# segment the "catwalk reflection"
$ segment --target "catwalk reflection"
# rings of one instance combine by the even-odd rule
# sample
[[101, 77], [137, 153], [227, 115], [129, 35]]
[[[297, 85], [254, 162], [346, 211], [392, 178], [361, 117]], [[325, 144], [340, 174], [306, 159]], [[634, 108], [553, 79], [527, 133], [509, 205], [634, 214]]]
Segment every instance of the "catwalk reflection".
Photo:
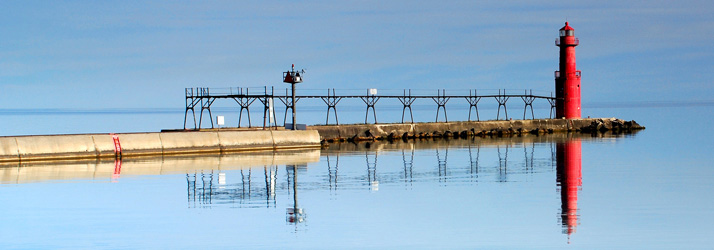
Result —
[[417, 183], [439, 183], [443, 186], [482, 182], [519, 182], [540, 173], [546, 174], [555, 172], [560, 201], [559, 222], [568, 238], [575, 232], [579, 222], [578, 193], [582, 185], [581, 176], [581, 138], [565, 138], [539, 141], [517, 138], [494, 140], [462, 140], [447, 142], [426, 142], [342, 144], [321, 151], [321, 162], [314, 164], [290, 164], [280, 167], [276, 165], [234, 170], [232, 174], [237, 182], [226, 181], [226, 173], [213, 171], [187, 174], [189, 207], [198, 208], [214, 205], [229, 204], [239, 207], [276, 207], [280, 196], [292, 198], [290, 204], [286, 204], [286, 221], [291, 224], [305, 222], [305, 209], [299, 206], [298, 192], [308, 192], [316, 190], [329, 190], [333, 195], [343, 190], [366, 190], [379, 193], [380, 186], [403, 186], [410, 189]]

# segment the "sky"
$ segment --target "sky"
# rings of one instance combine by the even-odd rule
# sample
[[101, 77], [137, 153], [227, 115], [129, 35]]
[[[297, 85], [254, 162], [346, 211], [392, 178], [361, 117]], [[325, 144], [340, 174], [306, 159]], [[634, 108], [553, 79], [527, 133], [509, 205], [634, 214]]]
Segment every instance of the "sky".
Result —
[[4, 0], [0, 4], [0, 109], [49, 108], [65, 109], [150, 108], [184, 109], [184, 88], [201, 86], [218, 88], [275, 86], [285, 88], [279, 76], [293, 64], [308, 71], [298, 89], [364, 89], [371, 88], [399, 90], [409, 88], [432, 91], [442, 87], [453, 93], [466, 89], [515, 90], [532, 89], [543, 94], [554, 90], [553, 72], [558, 69], [558, 48], [553, 44], [565, 22], [569, 21], [580, 41], [577, 51], [578, 69], [582, 71], [583, 104], [655, 102], [714, 102], [712, 85], [714, 48], [714, 1], [340, 1], [24, 1]]

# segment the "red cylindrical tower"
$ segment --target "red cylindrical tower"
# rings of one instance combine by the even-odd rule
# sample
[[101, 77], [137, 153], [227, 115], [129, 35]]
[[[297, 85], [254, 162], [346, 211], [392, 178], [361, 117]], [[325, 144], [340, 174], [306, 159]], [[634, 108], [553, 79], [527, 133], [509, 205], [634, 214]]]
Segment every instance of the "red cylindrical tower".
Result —
[[581, 98], [580, 87], [581, 71], [577, 70], [576, 65], [575, 46], [579, 45], [579, 40], [574, 35], [574, 29], [565, 22], [565, 26], [560, 29], [560, 37], [556, 41], [556, 46], [560, 47], [559, 71], [555, 71], [556, 95], [556, 118], [576, 119], [581, 117]]

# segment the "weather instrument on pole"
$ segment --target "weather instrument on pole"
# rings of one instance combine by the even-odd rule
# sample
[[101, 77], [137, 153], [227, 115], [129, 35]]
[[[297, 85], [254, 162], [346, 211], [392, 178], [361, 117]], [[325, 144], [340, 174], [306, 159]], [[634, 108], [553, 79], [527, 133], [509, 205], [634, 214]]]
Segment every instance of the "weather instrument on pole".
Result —
[[296, 103], [295, 84], [303, 82], [302, 75], [306, 71], [303, 69], [299, 71], [295, 70], [294, 64], [293, 63], [290, 71], [283, 72], [283, 82], [291, 84], [292, 94], [292, 99], [289, 107], [292, 111], [292, 119], [291, 130], [297, 130], [296, 116], [295, 103]]
[[301, 83], [302, 81], [302, 75], [300, 75], [305, 73], [305, 70], [303, 69], [299, 71], [295, 71], [295, 68], [293, 63], [291, 71], [283, 72], [283, 82], [292, 84]]

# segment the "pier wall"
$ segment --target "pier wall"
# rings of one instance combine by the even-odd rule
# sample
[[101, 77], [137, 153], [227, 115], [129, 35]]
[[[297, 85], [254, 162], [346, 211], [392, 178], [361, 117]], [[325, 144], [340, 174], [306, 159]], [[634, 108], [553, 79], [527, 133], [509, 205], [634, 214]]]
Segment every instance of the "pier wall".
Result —
[[[121, 147], [121, 157], [158, 155], [216, 153], [240, 151], [268, 150], [319, 147], [320, 139], [317, 131], [299, 131], [258, 130], [254, 131], [203, 131], [117, 134]], [[79, 134], [77, 135], [55, 135], [33, 136], [0, 137], [0, 162], [74, 159], [101, 158], [116, 157], [115, 145], [111, 134]]]
[[529, 133], [533, 134], [575, 131], [589, 132], [600, 131], [635, 130], [645, 128], [633, 121], [625, 121], [614, 118], [585, 118], [583, 119], [545, 119], [523, 120], [493, 121], [451, 122], [425, 123], [399, 124], [361, 124], [339, 125], [309, 126], [307, 130], [318, 130], [322, 141], [346, 140], [351, 141], [369, 140], [387, 138], [421, 138], [426, 137], [490, 135], [516, 134]]
[[[499, 136], [519, 134], [539, 134], [571, 131], [592, 132], [611, 131], [615, 133], [636, 130], [645, 128], [633, 121], [625, 121], [613, 118], [589, 118], [585, 119], [546, 119], [468, 122], [417, 123], [407, 124], [362, 124], [319, 126], [310, 126], [304, 131], [278, 130], [220, 130], [117, 134], [121, 147], [121, 157], [162, 155], [216, 153], [320, 147], [320, 142], [347, 141], [360, 141], [384, 139], [485, 136]], [[117, 156], [113, 136], [109, 134], [78, 134], [76, 135], [55, 135], [0, 137], [0, 162], [106, 158], [113, 158]]]

